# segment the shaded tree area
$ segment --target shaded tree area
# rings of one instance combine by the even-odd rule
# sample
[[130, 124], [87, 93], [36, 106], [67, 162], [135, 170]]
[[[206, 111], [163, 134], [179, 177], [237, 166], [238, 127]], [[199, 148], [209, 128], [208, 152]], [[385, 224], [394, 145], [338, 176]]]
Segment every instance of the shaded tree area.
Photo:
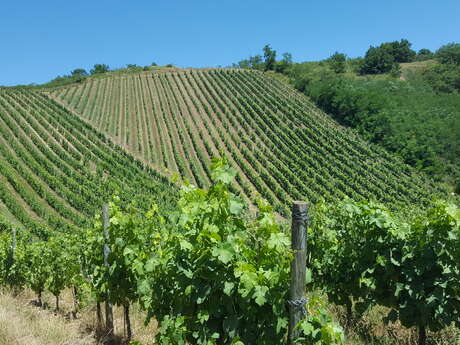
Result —
[[417, 55], [415, 51], [411, 49], [411, 44], [407, 39], [402, 39], [398, 41], [382, 43], [380, 46], [376, 47], [371, 46], [366, 53], [360, 69], [360, 74], [378, 74], [390, 72], [396, 68], [399, 63], [414, 61]]
[[460, 43], [450, 43], [443, 46], [438, 49], [435, 56], [439, 64], [436, 65], [424, 71], [423, 75], [425, 79], [433, 88], [435, 90], [439, 92], [460, 92]]

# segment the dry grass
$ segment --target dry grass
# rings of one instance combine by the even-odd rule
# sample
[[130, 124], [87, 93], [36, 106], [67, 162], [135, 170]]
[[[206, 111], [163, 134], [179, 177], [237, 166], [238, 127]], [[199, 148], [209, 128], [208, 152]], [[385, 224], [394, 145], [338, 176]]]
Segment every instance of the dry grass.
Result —
[[[418, 345], [418, 334], [416, 328], [405, 328], [398, 322], [387, 324], [383, 321], [389, 310], [384, 307], [376, 306], [359, 319], [348, 320], [344, 308], [338, 307], [332, 307], [332, 311], [338, 321], [343, 325], [347, 325], [345, 329], [347, 337], [346, 345]], [[440, 332], [428, 332], [427, 337], [427, 343], [430, 345], [460, 345], [460, 330], [452, 326]]]
[[[54, 311], [55, 305], [53, 296], [45, 294], [43, 298], [45, 308], [37, 307], [34, 302], [35, 296], [31, 292], [26, 290], [14, 298], [9, 292], [0, 292], [0, 345], [102, 345], [104, 338], [96, 339], [96, 323], [95, 310], [94, 306], [83, 307], [74, 320], [70, 315], [73, 307], [71, 291], [67, 291], [61, 296], [60, 305], [61, 310], [58, 314]], [[148, 326], [144, 326], [145, 314], [133, 305], [131, 312], [131, 319], [133, 334], [133, 339], [144, 344], [152, 344], [154, 336], [157, 330], [155, 321], [151, 322]], [[115, 344], [126, 344], [122, 308], [114, 307]]]
[[0, 293], [0, 345], [91, 345], [96, 344], [91, 334], [82, 334], [79, 322], [68, 321], [61, 315], [37, 307], [30, 303], [32, 295], [26, 292], [14, 299], [9, 293]]
[[[69, 290], [62, 294], [60, 305], [62, 310], [58, 313], [54, 313], [54, 298], [46, 293], [43, 298], [45, 308], [39, 308], [33, 302], [35, 297], [31, 292], [26, 290], [15, 298], [8, 292], [0, 292], [0, 345], [102, 345], [104, 339], [96, 337], [96, 320], [94, 303], [88, 302], [88, 306], [81, 309], [76, 320], [71, 317], [71, 312], [73, 308], [72, 296]], [[397, 323], [385, 325], [383, 319], [387, 312], [385, 308], [375, 307], [362, 318], [349, 321], [343, 308], [337, 307], [331, 307], [332, 312], [340, 323], [347, 326], [345, 328], [347, 336], [346, 345], [417, 345], [417, 334], [415, 329], [408, 329]], [[146, 344], [152, 344], [157, 328], [156, 322], [152, 321], [148, 326], [144, 326], [145, 314], [133, 305], [131, 312], [131, 318], [133, 333], [133, 340]], [[438, 333], [428, 333], [428, 345], [460, 345], [460, 330], [453, 327], [450, 327]], [[114, 344], [126, 344], [122, 308], [114, 307], [115, 339]]]

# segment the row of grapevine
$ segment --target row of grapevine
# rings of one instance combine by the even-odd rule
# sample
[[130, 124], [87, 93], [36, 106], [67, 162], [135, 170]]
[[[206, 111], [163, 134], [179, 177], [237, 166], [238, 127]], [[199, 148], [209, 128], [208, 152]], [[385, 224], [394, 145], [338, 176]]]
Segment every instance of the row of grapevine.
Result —
[[8, 212], [10, 220], [27, 228], [39, 231], [46, 229], [69, 230], [84, 226], [105, 197], [119, 190], [124, 198], [135, 199], [146, 207], [149, 195], [154, 194], [167, 205], [170, 201], [175, 189], [167, 179], [146, 166], [121, 149], [80, 119], [46, 96], [35, 92], [15, 90], [0, 90], [0, 176], [2, 183], [0, 191], [0, 202]]
[[[56, 309], [59, 309], [59, 297], [64, 289], [73, 288], [76, 308], [80, 299], [96, 304], [97, 321], [101, 319], [101, 303], [115, 304], [124, 307], [129, 339], [131, 335], [129, 311], [132, 304], [137, 302], [146, 312], [146, 323], [155, 317], [161, 330], [153, 337], [157, 343], [190, 344], [202, 345], [287, 344], [288, 314], [285, 305], [289, 295], [291, 251], [289, 237], [282, 226], [277, 223], [273, 209], [263, 200], [257, 201], [259, 212], [257, 218], [246, 214], [247, 207], [241, 198], [231, 192], [231, 183], [237, 172], [224, 160], [214, 160], [210, 168], [212, 183], [208, 190], [188, 185], [182, 187], [176, 210], [167, 210], [154, 204], [149, 210], [141, 210], [134, 203], [123, 201], [117, 196], [113, 197], [107, 208], [93, 218], [93, 226], [83, 231], [65, 234], [55, 232], [45, 242], [23, 231], [16, 233], [13, 228], [0, 228], [0, 285], [17, 291], [27, 287], [35, 292], [40, 305], [44, 291], [50, 292], [56, 298]], [[342, 343], [344, 333], [318, 301], [305, 305], [309, 310], [308, 316], [300, 319], [298, 344], [337, 345]]]
[[[39, 301], [45, 289], [55, 296], [58, 310], [60, 293], [66, 288], [73, 288], [76, 296], [87, 293], [85, 300], [115, 304], [124, 307], [129, 330], [129, 308], [134, 303], [139, 303], [146, 313], [146, 323], [155, 317], [161, 330], [154, 336], [157, 343], [212, 345], [239, 344], [287, 344], [288, 315], [286, 305], [291, 277], [292, 253], [287, 229], [278, 223], [272, 207], [264, 200], [257, 200], [258, 214], [251, 217], [242, 198], [231, 192], [231, 183], [238, 173], [224, 160], [214, 160], [210, 169], [211, 185], [208, 190], [185, 184], [181, 189], [176, 208], [167, 209], [154, 203], [148, 210], [138, 208], [136, 204], [114, 196], [105, 214], [96, 214], [92, 226], [81, 232], [51, 234], [47, 241], [41, 241], [26, 232], [18, 233], [0, 221], [0, 286], [8, 286], [15, 290], [28, 287], [36, 293]], [[315, 292], [310, 299], [305, 301], [306, 315], [297, 326], [301, 337], [295, 344], [336, 345], [343, 343], [343, 332], [325, 310], [325, 302], [318, 292], [327, 295], [329, 303], [347, 306], [349, 321], [359, 318], [374, 305], [386, 306], [387, 322], [399, 322], [406, 327], [418, 327], [419, 345], [426, 345], [428, 330], [436, 332], [453, 325], [460, 326], [460, 209], [456, 205], [443, 202], [430, 203], [428, 209], [411, 214], [394, 214], [382, 205], [371, 201], [355, 201], [345, 199], [339, 202], [317, 204], [310, 209], [310, 225], [307, 230], [307, 265], [311, 273], [307, 280], [307, 289]]]
[[[364, 141], [351, 131], [338, 125], [315, 107], [309, 100], [286, 85], [259, 72], [222, 69], [176, 71], [165, 73], [141, 73], [117, 77], [91, 80], [79, 86], [54, 90], [51, 95], [97, 127], [123, 144], [125, 148], [153, 167], [181, 175], [199, 186], [206, 186], [209, 181], [209, 170], [205, 170], [212, 156], [223, 153], [238, 170], [236, 191], [248, 198], [257, 191], [273, 205], [280, 214], [289, 214], [286, 206], [294, 199], [305, 199], [315, 202], [321, 200], [337, 200], [347, 196], [358, 200], [371, 198], [389, 204], [427, 203], [434, 195], [446, 192], [429, 179], [419, 174], [385, 151]], [[118, 109], [112, 103], [119, 100], [123, 103]], [[91, 108], [86, 105], [94, 103], [98, 105]], [[88, 96], [91, 101], [80, 101]]]

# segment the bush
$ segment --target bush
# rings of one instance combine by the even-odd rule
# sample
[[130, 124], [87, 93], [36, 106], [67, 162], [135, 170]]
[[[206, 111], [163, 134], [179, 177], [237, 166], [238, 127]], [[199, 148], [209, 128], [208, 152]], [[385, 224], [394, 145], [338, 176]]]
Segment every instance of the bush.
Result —
[[88, 74], [86, 70], [81, 68], [80, 68], [73, 70], [71, 73], [72, 76], [87, 76]]
[[395, 62], [401, 63], [406, 62], [410, 62], [414, 60], [416, 56], [416, 52], [411, 49], [411, 44], [408, 40], [402, 39], [398, 43], [398, 41], [384, 43], [378, 48], [388, 51], [389, 54], [393, 56]]
[[[298, 79], [299, 86], [304, 86], [307, 95], [311, 97], [315, 103], [341, 123], [356, 128], [361, 135], [370, 140], [379, 144], [402, 157], [405, 162], [436, 177], [453, 183], [459, 169], [460, 161], [460, 143], [457, 136], [460, 131], [460, 97], [456, 94], [438, 94], [425, 85], [414, 85], [395, 80], [373, 80], [338, 78], [325, 78], [321, 80], [312, 80], [312, 75], [307, 75], [302, 79]], [[441, 64], [438, 68], [445, 67]], [[304, 85], [299, 84], [304, 81]]]
[[[460, 289], [460, 249], [458, 242], [460, 227], [460, 210], [454, 204], [436, 203], [428, 210], [411, 221], [399, 219], [382, 206], [371, 202], [356, 203], [349, 199], [335, 205], [319, 205], [316, 209], [314, 226], [309, 230], [308, 245], [313, 259], [311, 264], [317, 284], [325, 289], [330, 299], [336, 303], [348, 306], [350, 312], [354, 306], [356, 313], [361, 314], [371, 306], [377, 304], [391, 308], [386, 320], [393, 321], [400, 320], [403, 326], [408, 327], [418, 326], [420, 332], [419, 344], [425, 345], [426, 330], [438, 331], [454, 323], [459, 327], [460, 299], [459, 293]], [[356, 301], [353, 306], [351, 297]]]
[[415, 59], [417, 61], [423, 61], [428, 60], [434, 58], [434, 54], [428, 49], [424, 48], [419, 50]]
[[276, 61], [276, 51], [270, 47], [270, 45], [266, 44], [263, 49], [264, 55], [264, 69], [265, 71], [274, 70], [275, 65]]
[[408, 40], [402, 39], [398, 43], [398, 41], [383, 43], [378, 47], [370, 47], [365, 56], [364, 61], [360, 70], [360, 74], [377, 74], [390, 72], [397, 63], [410, 62], [414, 60], [417, 54], [410, 48], [411, 44]]
[[449, 92], [460, 91], [460, 65], [450, 64], [440, 64], [432, 67], [423, 72], [423, 76], [426, 81], [432, 86], [434, 90], [442, 92]]
[[100, 74], [105, 73], [109, 71], [109, 66], [105, 64], [95, 64], [93, 68], [90, 72], [92, 74]]
[[443, 64], [449, 64], [460, 65], [460, 44], [458, 43], [452, 43], [445, 45], [438, 49], [436, 56], [439, 62]]
[[[249, 344], [268, 345], [285, 343], [288, 321], [286, 302], [289, 292], [291, 254], [289, 238], [277, 222], [272, 208], [264, 201], [258, 201], [259, 215], [255, 218], [247, 217], [243, 200], [229, 191], [230, 184], [236, 175], [236, 170], [232, 169], [225, 160], [214, 160], [211, 170], [213, 184], [207, 191], [188, 184], [182, 188], [178, 215], [167, 225], [161, 216], [154, 214], [151, 219], [158, 219], [155, 226], [147, 227], [154, 231], [151, 238], [145, 238], [151, 245], [149, 254], [140, 253], [132, 266], [139, 276], [138, 283], [141, 302], [148, 312], [150, 317], [155, 316], [159, 322], [160, 332], [155, 339], [161, 344], [195, 344], [200, 345]], [[333, 324], [330, 318], [315, 314], [301, 322], [301, 329], [305, 330], [305, 337], [313, 344], [339, 344], [343, 337], [340, 329]]]
[[346, 55], [342, 53], [336, 52], [327, 60], [327, 61], [334, 72], [339, 74], [340, 73], [344, 73], [346, 69]]
[[360, 74], [377, 74], [386, 73], [390, 71], [394, 67], [395, 63], [395, 59], [387, 49], [382, 49], [378, 47], [373, 47], [371, 46], [368, 51], [367, 51], [360, 69]]

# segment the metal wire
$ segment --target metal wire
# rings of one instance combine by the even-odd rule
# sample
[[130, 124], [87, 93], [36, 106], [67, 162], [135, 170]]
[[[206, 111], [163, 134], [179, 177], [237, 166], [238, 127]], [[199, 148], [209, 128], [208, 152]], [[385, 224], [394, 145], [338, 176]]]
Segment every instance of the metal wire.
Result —
[[298, 308], [301, 308], [302, 315], [305, 316], [306, 316], [306, 310], [305, 306], [308, 304], [308, 299], [304, 297], [302, 297], [302, 298], [294, 300], [288, 300], [287, 303], [290, 307], [291, 306]]

